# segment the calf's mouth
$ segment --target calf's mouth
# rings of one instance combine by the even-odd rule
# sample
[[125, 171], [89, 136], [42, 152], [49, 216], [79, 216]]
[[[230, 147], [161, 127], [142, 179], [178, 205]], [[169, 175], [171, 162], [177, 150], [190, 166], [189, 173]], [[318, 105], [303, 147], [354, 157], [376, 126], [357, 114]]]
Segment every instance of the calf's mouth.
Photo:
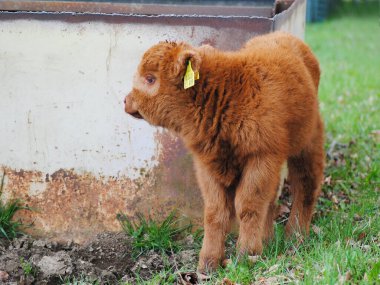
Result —
[[143, 119], [142, 115], [139, 113], [136, 107], [138, 107], [133, 102], [130, 95], [129, 95], [125, 97], [124, 102], [125, 106], [124, 108], [125, 112], [134, 117], [138, 119]]

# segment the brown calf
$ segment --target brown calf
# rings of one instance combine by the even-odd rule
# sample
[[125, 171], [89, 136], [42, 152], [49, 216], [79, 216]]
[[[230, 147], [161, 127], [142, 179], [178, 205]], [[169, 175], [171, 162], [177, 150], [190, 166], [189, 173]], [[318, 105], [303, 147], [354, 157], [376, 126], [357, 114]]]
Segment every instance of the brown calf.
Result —
[[[209, 46], [193, 47], [187, 43], [162, 42], [149, 49], [144, 55], [134, 78], [133, 89], [125, 100], [125, 111], [133, 116], [144, 119], [153, 125], [164, 127], [179, 134], [188, 148], [192, 152], [197, 177], [204, 201], [204, 226], [205, 232], [198, 270], [212, 269], [218, 266], [223, 258], [225, 237], [229, 230], [231, 221], [236, 216], [239, 222], [238, 250], [250, 254], [261, 254], [264, 242], [273, 236], [273, 221], [282, 164], [287, 162], [293, 198], [293, 204], [286, 230], [288, 236], [294, 232], [308, 233], [313, 211], [319, 192], [324, 169], [323, 124], [319, 113], [317, 96], [320, 73], [318, 62], [308, 47], [301, 41], [286, 33], [274, 33], [251, 39], [241, 50], [234, 52], [223, 52]], [[192, 87], [184, 89], [184, 76], [190, 60], [193, 69], [201, 75]]]

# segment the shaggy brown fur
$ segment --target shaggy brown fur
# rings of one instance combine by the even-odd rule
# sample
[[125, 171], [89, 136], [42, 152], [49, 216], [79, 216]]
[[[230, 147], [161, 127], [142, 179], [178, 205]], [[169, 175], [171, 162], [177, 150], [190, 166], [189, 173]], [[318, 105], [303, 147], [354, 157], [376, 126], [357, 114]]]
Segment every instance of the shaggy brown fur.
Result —
[[[204, 200], [204, 226], [205, 232], [198, 269], [216, 268], [223, 258], [225, 237], [229, 230], [231, 219], [236, 216], [239, 222], [238, 250], [251, 254], [261, 254], [264, 240], [270, 239], [273, 233], [273, 218], [281, 167], [284, 163], [288, 163], [289, 177], [294, 201], [286, 230], [288, 236], [294, 232], [308, 233], [314, 206], [319, 195], [324, 166], [323, 135], [323, 125], [318, 109], [317, 93], [320, 73], [318, 62], [308, 47], [301, 41], [286, 33], [275, 33], [251, 39], [239, 52], [223, 52], [209, 46], [193, 47], [185, 43], [162, 42], [149, 49], [144, 55], [135, 76], [133, 89], [125, 100], [125, 112], [143, 118], [152, 124], [170, 129], [179, 134], [193, 155], [197, 178]], [[194, 87], [184, 90], [183, 78], [189, 59], [194, 70], [201, 74]]]

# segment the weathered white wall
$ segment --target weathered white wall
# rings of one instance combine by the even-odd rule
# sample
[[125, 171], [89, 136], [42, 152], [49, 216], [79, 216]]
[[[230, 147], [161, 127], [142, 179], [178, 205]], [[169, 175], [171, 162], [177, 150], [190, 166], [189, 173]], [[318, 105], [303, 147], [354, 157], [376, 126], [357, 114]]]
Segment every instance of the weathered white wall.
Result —
[[[132, 76], [144, 50], [163, 39], [189, 39], [189, 29], [180, 30], [177, 26], [175, 33], [170, 27], [149, 26], [134, 24], [123, 25], [98, 22], [72, 24], [58, 21], [13, 20], [1, 22], [0, 37], [0, 117], [1, 124], [0, 163], [14, 168], [21, 168], [49, 173], [61, 168], [71, 168], [89, 171], [95, 174], [117, 176], [120, 172], [132, 178], [136, 177], [136, 168], [154, 166], [158, 147], [153, 137], [155, 130], [146, 123], [129, 117], [124, 113], [123, 104], [124, 95], [131, 89]], [[211, 30], [203, 29], [195, 41], [207, 37]]]

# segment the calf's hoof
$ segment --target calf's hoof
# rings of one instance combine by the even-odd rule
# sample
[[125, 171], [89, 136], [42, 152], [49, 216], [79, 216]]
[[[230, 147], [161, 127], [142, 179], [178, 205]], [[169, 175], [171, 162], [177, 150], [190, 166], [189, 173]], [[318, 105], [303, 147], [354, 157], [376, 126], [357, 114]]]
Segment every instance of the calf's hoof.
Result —
[[198, 265], [197, 271], [201, 273], [205, 273], [214, 271], [218, 268], [220, 264], [221, 258], [209, 257], [200, 257], [200, 259]]

